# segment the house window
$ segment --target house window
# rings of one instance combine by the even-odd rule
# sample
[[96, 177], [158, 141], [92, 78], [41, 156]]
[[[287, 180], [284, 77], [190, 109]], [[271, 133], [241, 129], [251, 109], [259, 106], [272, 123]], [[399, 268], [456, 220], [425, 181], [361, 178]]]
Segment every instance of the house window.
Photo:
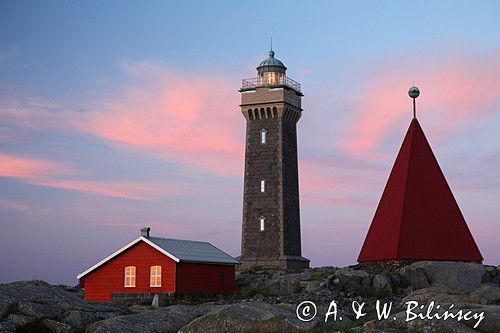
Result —
[[125, 268], [125, 287], [135, 287], [136, 285], [136, 267], [134, 266], [128, 266], [126, 267]]
[[223, 270], [221, 270], [220, 273], [220, 281], [223, 282], [226, 280], [226, 272]]
[[265, 229], [265, 220], [262, 216], [260, 219], [260, 231], [264, 231]]
[[261, 133], [261, 142], [262, 144], [266, 143], [266, 132], [267, 134], [266, 130], [262, 130]]
[[161, 266], [151, 266], [150, 273], [150, 287], [161, 287]]
[[261, 180], [260, 189], [261, 192], [265, 192], [265, 180]]

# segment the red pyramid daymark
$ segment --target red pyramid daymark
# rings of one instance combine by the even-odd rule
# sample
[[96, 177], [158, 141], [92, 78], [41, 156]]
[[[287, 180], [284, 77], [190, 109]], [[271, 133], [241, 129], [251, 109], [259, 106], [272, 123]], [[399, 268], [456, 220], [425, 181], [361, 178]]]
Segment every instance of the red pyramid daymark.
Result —
[[382, 261], [387, 260], [439, 260], [462, 261], [482, 261], [483, 259], [449, 186], [444, 176], [418, 121], [413, 119], [407, 132], [392, 170], [359, 256], [358, 262]]

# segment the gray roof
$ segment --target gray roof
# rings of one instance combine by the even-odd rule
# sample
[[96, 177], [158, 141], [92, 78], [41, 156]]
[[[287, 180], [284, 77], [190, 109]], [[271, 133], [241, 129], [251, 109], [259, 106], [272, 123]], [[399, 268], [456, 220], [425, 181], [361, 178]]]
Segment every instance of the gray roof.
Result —
[[177, 258], [182, 262], [193, 262], [221, 264], [229, 264], [236, 265], [240, 263], [229, 255], [211, 244], [207, 242], [174, 239], [155, 237], [150, 237], [149, 240]]

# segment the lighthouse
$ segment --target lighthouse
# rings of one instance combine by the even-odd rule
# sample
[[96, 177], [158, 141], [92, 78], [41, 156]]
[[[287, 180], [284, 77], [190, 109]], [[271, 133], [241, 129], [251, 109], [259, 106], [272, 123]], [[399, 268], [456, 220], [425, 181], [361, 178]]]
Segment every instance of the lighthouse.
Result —
[[411, 87], [408, 94], [413, 100], [413, 117], [398, 154], [359, 255], [358, 262], [434, 260], [482, 262], [483, 258], [478, 248], [442, 171], [417, 118], [415, 100], [420, 94], [418, 87]]
[[291, 271], [309, 267], [309, 260], [302, 257], [301, 246], [297, 137], [297, 124], [302, 114], [301, 100], [303, 96], [300, 84], [286, 75], [287, 67], [275, 57], [275, 53], [272, 49], [266, 58], [257, 66], [257, 77], [242, 80], [240, 108], [246, 122], [246, 135], [241, 254], [239, 259], [245, 269], [253, 266], [274, 267]]

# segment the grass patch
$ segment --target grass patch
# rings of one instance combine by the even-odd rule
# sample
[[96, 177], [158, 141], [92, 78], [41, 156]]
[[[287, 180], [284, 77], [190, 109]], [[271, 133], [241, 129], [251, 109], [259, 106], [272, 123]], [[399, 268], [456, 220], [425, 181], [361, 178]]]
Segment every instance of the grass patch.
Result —
[[311, 275], [310, 281], [324, 281], [331, 273], [326, 272], [322, 273], [317, 273], [313, 272]]

